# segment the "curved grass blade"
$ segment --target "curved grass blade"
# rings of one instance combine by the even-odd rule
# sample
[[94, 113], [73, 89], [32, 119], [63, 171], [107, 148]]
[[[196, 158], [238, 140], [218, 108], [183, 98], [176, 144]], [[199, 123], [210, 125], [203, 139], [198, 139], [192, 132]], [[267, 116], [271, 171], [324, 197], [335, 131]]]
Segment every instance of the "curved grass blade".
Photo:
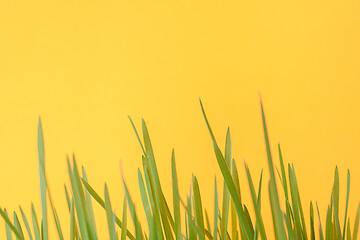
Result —
[[200, 192], [198, 182], [196, 177], [194, 175], [193, 180], [193, 189], [194, 195], [195, 213], [195, 217], [197, 225], [200, 231], [199, 236], [199, 240], [205, 240], [205, 236], [203, 212], [202, 212], [203, 210], [202, 205]]
[[[172, 157], [171, 161], [172, 173], [173, 193], [173, 204], [174, 212], [175, 230], [175, 234], [176, 240], [181, 240], [181, 224], [180, 205], [180, 198], [178, 186], [177, 170], [176, 169], [175, 159], [174, 148], [172, 151]], [[210, 226], [209, 229], [210, 231]]]
[[23, 220], [24, 223], [27, 231], [28, 233], [29, 239], [31, 240], [33, 239], [32, 236], [31, 232], [26, 216], [21, 207], [22, 206], [19, 206], [20, 210]]
[[149, 174], [150, 179], [153, 184], [155, 200], [155, 203], [160, 211], [160, 214], [165, 234], [166, 238], [166, 239], [170, 240], [174, 239], [171, 231], [171, 227], [169, 223], [170, 218], [166, 208], [166, 202], [163, 196], [157, 169], [154, 155], [153, 150], [148, 131], [145, 121], [142, 118], [142, 126], [143, 136], [146, 154], [146, 159], [148, 160], [148, 164], [150, 172], [150, 176]]
[[268, 161], [269, 170], [270, 174], [270, 185], [273, 185], [270, 187], [271, 191], [271, 209], [272, 213], [273, 221], [275, 236], [276, 239], [285, 239], [286, 237], [284, 226], [282, 219], [283, 215], [280, 206], [277, 188], [276, 183], [275, 175], [272, 158], [268, 134], [267, 129], [265, 116], [263, 106], [261, 99], [260, 100], [261, 110], [263, 127], [265, 143]]
[[[91, 196], [89, 192], [88, 191], [84, 191], [85, 193], [85, 203], [88, 214], [88, 218], [90, 221], [90, 225], [93, 230], [94, 233], [97, 237], [97, 230], [96, 225], [95, 218], [92, 205]], [[82, 173], [83, 177], [87, 183], [88, 181], [89, 183], [84, 167], [82, 167]]]
[[16, 238], [17, 240], [24, 239], [24, 237], [20, 222], [17, 215], [15, 211], [13, 212], [14, 220], [14, 225], [16, 229], [17, 229], [21, 236], [21, 238], [17, 237]]
[[42, 210], [43, 232], [42, 236], [42, 240], [47, 240], [48, 238], [48, 227], [47, 212], [46, 195], [47, 187], [46, 182], [44, 170], [43, 172], [41, 166], [44, 166], [45, 169], [45, 162], [44, 143], [43, 134], [41, 120], [39, 116], [38, 129], [38, 152], [39, 166], [40, 184], [41, 200]]
[[248, 167], [246, 163], [244, 163], [248, 181], [250, 191], [254, 209], [256, 214], [256, 224], [258, 224], [260, 233], [262, 240], [266, 240], [267, 239], [266, 235], [263, 221], [262, 216], [260, 210], [258, 206], [258, 202], [255, 190], [250, 172]]
[[324, 240], [324, 238], [322, 226], [320, 216], [318, 205], [316, 202], [316, 204], [317, 210], [319, 222], [319, 236], [320, 240]]
[[[86, 189], [90, 194], [98, 203], [104, 210], [105, 208], [105, 203], [104, 201], [86, 181], [82, 178], [81, 180], [83, 184]], [[115, 221], [120, 228], [123, 228], [122, 225], [123, 227], [122, 223], [118, 217], [115, 217]], [[131, 240], [135, 240], [135, 237], [127, 229], [127, 235]]]
[[215, 178], [215, 182], [214, 205], [214, 226], [213, 239], [216, 240], [217, 240], [218, 228], [219, 211], [218, 204], [218, 198], [217, 185], [216, 176]]
[[39, 226], [35, 210], [33, 203], [31, 205], [32, 220], [34, 233], [34, 235], [36, 240], [40, 240], [40, 233]]
[[112, 209], [109, 195], [107, 186], [106, 183], [104, 189], [105, 203], [105, 207], [107, 218], [108, 228], [110, 240], [116, 240], [115, 222], [114, 217], [113, 211]]
[[[8, 224], [5, 222], [5, 226], [6, 232], [7, 240], [11, 240], [13, 239], [12, 236], [12, 231]], [[8, 219], [9, 217], [6, 209], [4, 209], [4, 212], [6, 215]]]
[[138, 169], [138, 179], [141, 196], [142, 201], [146, 216], [149, 227], [150, 232], [149, 235], [152, 236], [155, 234], [156, 234], [153, 230], [152, 223], [154, 222], [152, 214], [150, 208], [149, 202], [148, 200], [144, 182], [140, 169]]
[[343, 234], [343, 238], [341, 239], [345, 240], [345, 236], [346, 224], [347, 217], [348, 205], [349, 200], [350, 186], [350, 173], [348, 168], [347, 175], [347, 189], [346, 200], [345, 215], [344, 219]]
[[315, 235], [314, 220], [314, 214], [313, 205], [311, 201], [310, 203], [310, 226], [311, 236], [311, 240], [315, 240]]
[[74, 206], [74, 199], [72, 199], [70, 205], [70, 240], [73, 240], [78, 239], [78, 235], [76, 227], [75, 211]]
[[135, 206], [132, 200], [126, 184], [124, 179], [122, 179], [126, 195], [127, 201], [128, 199], [128, 204], [131, 215], [134, 223], [135, 229], [135, 235], [137, 240], [142, 240], [143, 238], [143, 236], [141, 226], [138, 220], [137, 214], [136, 213]]
[[355, 222], [353, 232], [352, 239], [356, 240], [357, 238], [358, 230], [359, 226], [360, 214], [360, 203], [358, 206], [357, 213], [355, 218]]
[[16, 226], [16, 222], [14, 226], [6, 213], [0, 208], [0, 215], [2, 216], [6, 223], [15, 235], [17, 238], [18, 239], [24, 239], [22, 234], [19, 231]]
[[123, 204], [123, 212], [122, 221], [123, 227], [121, 233], [121, 240], [126, 240], [127, 230], [127, 205], [128, 207], [127, 203], [127, 199], [128, 198], [124, 197]]

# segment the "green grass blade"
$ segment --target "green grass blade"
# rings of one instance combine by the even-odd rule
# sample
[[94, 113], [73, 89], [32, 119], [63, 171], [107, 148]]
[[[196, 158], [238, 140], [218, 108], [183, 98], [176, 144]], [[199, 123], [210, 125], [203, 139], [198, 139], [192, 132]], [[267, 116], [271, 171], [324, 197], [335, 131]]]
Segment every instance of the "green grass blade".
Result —
[[[6, 232], [7, 240], [11, 240], [13, 239], [12, 235], [12, 231], [9, 225], [5, 222], [5, 226]], [[6, 215], [8, 219], [9, 217], [6, 209], [4, 209], [4, 212]]]
[[218, 198], [217, 185], [216, 176], [215, 178], [215, 182], [214, 199], [214, 224], [213, 239], [216, 240], [217, 240], [218, 230], [218, 223], [219, 215]]
[[347, 240], [351, 240], [351, 233], [350, 222], [350, 218], [349, 216], [347, 223], [348, 221], [346, 233], [347, 239]]
[[355, 219], [354, 227], [353, 232], [352, 239], [356, 240], [357, 238], [358, 230], [359, 226], [360, 214], [360, 203], [358, 206], [357, 213]]
[[[86, 189], [90, 194], [103, 209], [105, 209], [105, 204], [104, 200], [100, 197], [100, 195], [96, 193], [96, 191], [84, 180], [86, 179], [81, 179], [83, 184]], [[121, 228], [122, 228], [122, 224], [121, 220], [117, 217], [115, 219], [116, 224]], [[127, 235], [131, 240], [135, 240], [135, 238], [133, 234], [132, 235], [128, 229], [127, 231]]]
[[6, 213], [0, 208], [0, 215], [2, 216], [6, 223], [15, 235], [17, 239], [24, 239], [22, 234], [19, 231], [16, 226], [16, 224], [15, 222], [15, 226], [14, 226]]
[[121, 240], [126, 240], [127, 230], [127, 205], [128, 207], [127, 203], [127, 199], [125, 195], [123, 203], [123, 212], [122, 221], [123, 227], [121, 233]]
[[272, 200], [271, 203], [271, 209], [272, 213], [273, 221], [275, 236], [276, 239], [285, 239], [286, 237], [284, 226], [282, 219], [283, 215], [280, 206], [277, 188], [276, 183], [275, 175], [272, 158], [268, 134], [263, 106], [262, 101], [260, 100], [262, 119], [265, 143], [268, 161], [269, 170], [270, 174], [271, 195], [270, 195]]
[[40, 240], [40, 233], [38, 221], [37, 217], [33, 203], [31, 205], [32, 220], [34, 233], [34, 235], [36, 240]]
[[289, 163], [288, 166], [290, 189], [292, 204], [292, 206], [294, 217], [295, 234], [298, 238], [303, 239], [304, 235], [302, 229], [301, 221], [300, 216], [300, 210], [298, 193], [295, 175], [294, 174], [293, 169]]
[[13, 213], [14, 219], [14, 225], [15, 227], [18, 231], [19, 232], [21, 237], [16, 237], [17, 240], [21, 240], [25, 238], [24, 237], [20, 222], [16, 213], [15, 214], [15, 210]]
[[30, 240], [34, 239], [32, 237], [32, 235], [28, 221], [25, 214], [22, 209], [21, 206], [19, 206], [20, 210], [23, 220], [24, 223], [28, 234]]
[[[226, 237], [228, 221], [229, 213], [230, 194], [225, 182], [224, 183], [223, 189], [222, 214], [222, 219], [220, 227], [221, 229], [221, 235], [224, 240]], [[231, 169], [231, 139], [229, 127], [227, 130], [225, 148], [225, 156], [224, 158], [226, 163], [229, 170]]]
[[176, 169], [175, 158], [174, 149], [172, 152], [171, 166], [172, 168], [172, 173], [173, 193], [173, 204], [174, 212], [175, 230], [175, 234], [176, 240], [181, 240], [181, 224], [180, 205], [180, 198], [178, 186], [177, 170]]
[[315, 240], [315, 234], [314, 219], [314, 214], [313, 205], [311, 201], [310, 203], [310, 226], [311, 236], [311, 240]]
[[173, 238], [171, 227], [169, 223], [169, 216], [167, 213], [166, 206], [161, 187], [159, 178], [156, 164], [152, 146], [146, 124], [144, 120], [142, 120], [142, 126], [143, 136], [146, 154], [146, 157], [148, 161], [149, 169], [151, 174], [149, 176], [153, 184], [154, 190], [155, 199], [155, 203], [159, 209], [162, 222], [166, 238], [166, 239], [170, 240], [174, 239]]
[[286, 227], [288, 231], [288, 239], [291, 240], [296, 240], [297, 238], [296, 239], [295, 234], [292, 228], [292, 226], [290, 222], [288, 217], [284, 214], [286, 213], [283, 213], [283, 216], [285, 220]]
[[258, 206], [257, 196], [256, 195], [254, 186], [250, 172], [248, 167], [246, 163], [244, 163], [248, 181], [250, 192], [253, 204], [254, 209], [256, 216], [256, 223], [258, 224], [260, 233], [262, 239], [265, 240], [267, 239], [266, 235], [263, 221], [262, 216], [260, 210]]
[[317, 203], [316, 204], [317, 210], [319, 222], [319, 236], [320, 240], [324, 240], [323, 228], [322, 227], [320, 216], [319, 209]]
[[154, 232], [152, 232], [152, 228], [151, 223], [153, 223], [153, 217], [150, 208], [149, 202], [148, 200], [144, 182], [140, 169], [138, 169], [138, 179], [141, 196], [142, 201], [148, 224], [149, 224], [149, 229], [151, 232], [149, 233], [150, 237], [154, 235], [152, 234], [157, 234]]
[[279, 160], [280, 162], [281, 172], [281, 176], [283, 177], [281, 177], [283, 185], [283, 187], [286, 199], [289, 199], [288, 190], [287, 184], [286, 177], [285, 169], [283, 161], [282, 152], [281, 150], [280, 143], [278, 143]]
[[[86, 208], [88, 213], [88, 217], [90, 221], [90, 225], [93, 230], [94, 233], [97, 237], [97, 230], [96, 225], [95, 218], [92, 205], [91, 196], [89, 192], [88, 191], [84, 191], [85, 193], [85, 200]], [[85, 167], [82, 167], [82, 171], [83, 179], [85, 179], [86, 182], [89, 182], [87, 176], [86, 172], [84, 168]]]
[[326, 228], [325, 233], [326, 231], [325, 238], [327, 240], [331, 240], [333, 237], [333, 232], [332, 215], [332, 207], [330, 206], [328, 206], [327, 214], [326, 219]]
[[76, 229], [76, 223], [75, 214], [74, 203], [74, 199], [72, 199], [70, 203], [70, 240], [74, 240], [78, 237]]
[[48, 238], [48, 226], [47, 213], [47, 209], [46, 198], [47, 198], [46, 194], [47, 188], [45, 176], [44, 171], [42, 171], [42, 167], [43, 165], [45, 169], [45, 162], [44, 143], [42, 127], [41, 120], [39, 117], [38, 128], [38, 153], [39, 165], [40, 185], [41, 199], [42, 211], [43, 231], [42, 240], [47, 240]]
[[110, 240], [116, 240], [115, 222], [114, 218], [109, 195], [107, 185], [105, 184], [104, 192], [105, 200], [105, 207], [107, 218], [108, 228]]
[[67, 202], [67, 204], [69, 212], [70, 212], [71, 208], [71, 202], [70, 197], [66, 186], [64, 183], [64, 189]]
[[137, 214], [136, 213], [135, 206], [132, 200], [128, 189], [124, 179], [123, 178], [123, 183], [126, 195], [127, 201], [128, 199], [128, 204], [131, 215], [134, 223], [135, 231], [135, 236], [137, 240], [139, 240], [143, 239], [143, 236], [141, 226], [138, 220]]
[[70, 179], [71, 184], [74, 196], [74, 203], [78, 221], [80, 233], [82, 239], [89, 239], [89, 235], [86, 221], [84, 205], [84, 200], [82, 196], [83, 192], [81, 194], [81, 189], [78, 185], [77, 181], [76, 180], [76, 174], [75, 174], [77, 166], [75, 164], [75, 159], [74, 162], [74, 169], [71, 168], [70, 163], [68, 158], [67, 160], [68, 164], [68, 168]]
[[205, 230], [204, 225], [203, 210], [202, 205], [200, 192], [198, 182], [196, 177], [194, 175], [193, 180], [193, 185], [194, 199], [195, 209], [194, 207], [195, 213], [195, 217], [197, 225], [200, 231], [199, 236], [199, 240], [205, 240]]
[[348, 168], [347, 175], [347, 187], [346, 202], [345, 213], [343, 229], [343, 240], [345, 240], [345, 236], [346, 224], [347, 217], [348, 205], [349, 200], [350, 186], [350, 173]]

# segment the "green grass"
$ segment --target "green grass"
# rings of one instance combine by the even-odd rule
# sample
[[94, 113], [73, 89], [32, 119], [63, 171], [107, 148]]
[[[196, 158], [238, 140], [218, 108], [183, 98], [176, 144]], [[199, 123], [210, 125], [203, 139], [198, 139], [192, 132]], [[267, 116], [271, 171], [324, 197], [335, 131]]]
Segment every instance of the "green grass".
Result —
[[[43, 132], [40, 119], [38, 127], [38, 148], [41, 203], [42, 213], [37, 215], [32, 204], [31, 209], [31, 215], [28, 219], [20, 206], [20, 211], [22, 218], [22, 223], [15, 211], [13, 215], [12, 221], [6, 209], [0, 208], [0, 214], [5, 221], [6, 239], [24, 239], [45, 240], [49, 239], [48, 224], [48, 202], [55, 222], [57, 233], [59, 239], [99, 239], [98, 237], [92, 202], [94, 201], [106, 211], [109, 240], [142, 239], [167, 239], [171, 240], [190, 239], [238, 240], [269, 239], [357, 239], [360, 215], [360, 204], [357, 210], [355, 220], [351, 223], [347, 213], [349, 200], [350, 184], [350, 172], [347, 173], [347, 193], [343, 221], [339, 216], [340, 209], [339, 198], [339, 176], [337, 167], [335, 171], [334, 181], [325, 221], [321, 222], [317, 202], [316, 207], [317, 214], [314, 214], [314, 205], [310, 201], [310, 208], [309, 231], [306, 227], [307, 223], [304, 214], [295, 172], [293, 165], [288, 164], [286, 172], [279, 143], [278, 148], [280, 171], [275, 166], [272, 157], [263, 107], [261, 102], [261, 111], [268, 165], [270, 176], [265, 186], [269, 194], [274, 235], [265, 232], [261, 206], [262, 172], [257, 185], [253, 179], [247, 164], [245, 168], [252, 202], [250, 207], [242, 202], [238, 173], [236, 162], [232, 157], [232, 151], [230, 130], [227, 131], [225, 149], [220, 150], [205, 113], [203, 105], [200, 100], [201, 109], [212, 140], [216, 158], [221, 171], [224, 185], [222, 195], [218, 195], [217, 182], [215, 178], [215, 185], [214, 208], [210, 210], [214, 216], [211, 230], [208, 210], [203, 209], [203, 201], [197, 178], [193, 176], [189, 197], [182, 198], [179, 192], [174, 150], [172, 153], [171, 166], [173, 195], [172, 200], [173, 209], [169, 208], [167, 200], [164, 196], [159, 177], [149, 134], [144, 119], [142, 123], [142, 140], [130, 117], [129, 118], [143, 152], [142, 160], [143, 164], [142, 171], [138, 169], [138, 177], [142, 203], [146, 216], [149, 232], [144, 232], [136, 211], [134, 202], [130, 196], [130, 192], [123, 178], [125, 194], [122, 210], [121, 220], [114, 213], [106, 184], [105, 183], [103, 197], [94, 190], [89, 183], [83, 167], [81, 176], [74, 155], [71, 163], [67, 158], [71, 186], [70, 191], [65, 185], [65, 192], [70, 218], [67, 223], [70, 227], [70, 236], [64, 236], [56, 210], [53, 204], [45, 173], [45, 162]], [[129, 223], [134, 225], [134, 233], [128, 230]], [[285, 199], [283, 205], [286, 209], [280, 209], [280, 199]], [[255, 217], [250, 217], [249, 209], [253, 210]], [[128, 222], [128, 212], [129, 212], [133, 223]], [[219, 205], [220, 196], [222, 205]], [[28, 220], [32, 219], [32, 225]]]

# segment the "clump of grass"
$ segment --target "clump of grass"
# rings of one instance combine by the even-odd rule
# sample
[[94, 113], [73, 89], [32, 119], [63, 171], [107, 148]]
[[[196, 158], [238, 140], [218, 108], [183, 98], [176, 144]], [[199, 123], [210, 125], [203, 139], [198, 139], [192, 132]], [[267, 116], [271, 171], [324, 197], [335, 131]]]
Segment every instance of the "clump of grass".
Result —
[[[129, 190], [124, 180], [125, 196], [122, 209], [122, 216], [115, 215], [110, 201], [108, 189], [105, 183], [103, 198], [89, 184], [84, 167], [80, 175], [74, 155], [71, 163], [67, 158], [71, 187], [69, 192], [65, 185], [65, 192], [70, 218], [68, 222], [70, 226], [70, 235], [65, 237], [63, 233], [57, 213], [53, 204], [45, 173], [44, 141], [40, 119], [38, 127], [38, 146], [41, 201], [42, 212], [39, 225], [38, 217], [32, 204], [31, 209], [32, 228], [20, 206], [22, 221], [29, 239], [42, 240], [48, 240], [48, 213], [47, 198], [50, 205], [50, 210], [54, 219], [59, 239], [98, 239], [97, 231], [92, 204], [93, 199], [103, 207], [107, 216], [108, 231], [110, 240], [176, 239], [223, 240], [230, 239], [234, 240], [243, 239], [248, 240], [274, 238], [265, 232], [261, 206], [262, 173], [261, 173], [257, 191], [246, 163], [245, 168], [252, 201], [252, 207], [248, 206], [242, 202], [238, 173], [236, 163], [232, 156], [230, 129], [227, 132], [224, 152], [220, 150], [205, 113], [203, 106], [200, 100], [201, 109], [213, 143], [214, 150], [224, 181], [224, 186], [222, 196], [222, 206], [219, 206], [219, 198], [216, 178], [215, 185], [214, 208], [213, 229], [211, 229], [208, 211], [203, 209], [199, 185], [195, 175], [192, 180], [190, 195], [185, 198], [180, 197], [174, 151], [172, 153], [171, 164], [173, 197], [173, 209], [170, 209], [162, 190], [149, 134], [144, 119], [142, 123], [142, 141], [130, 117], [129, 118], [143, 152], [142, 159], [142, 171], [138, 168], [138, 177], [142, 203], [145, 211], [149, 232], [144, 232], [137, 216], [134, 203], [130, 196]], [[360, 204], [357, 211], [353, 227], [350, 227], [350, 220], [347, 216], [350, 186], [350, 172], [347, 173], [347, 189], [344, 221], [339, 220], [339, 175], [336, 167], [333, 186], [326, 216], [326, 221], [322, 224], [317, 204], [316, 208], [319, 226], [315, 227], [314, 205], [310, 201], [310, 229], [306, 230], [306, 223], [296, 177], [293, 165], [288, 164], [286, 173], [279, 143], [278, 147], [280, 170], [274, 168], [263, 107], [261, 103], [261, 110], [268, 166], [270, 174], [270, 178], [267, 185], [270, 201], [275, 239], [315, 239], [315, 234], [320, 239], [357, 239], [360, 214]], [[0, 214], [5, 221], [6, 235], [8, 240], [13, 239], [13, 234], [17, 239], [25, 239], [23, 228], [16, 212], [13, 213], [13, 222], [9, 217], [7, 210], [0, 208]], [[127, 213], [130, 212], [134, 227], [134, 232], [128, 231]], [[286, 209], [280, 209], [279, 194], [284, 194]], [[255, 215], [255, 219], [250, 217], [249, 208], [253, 208]]]

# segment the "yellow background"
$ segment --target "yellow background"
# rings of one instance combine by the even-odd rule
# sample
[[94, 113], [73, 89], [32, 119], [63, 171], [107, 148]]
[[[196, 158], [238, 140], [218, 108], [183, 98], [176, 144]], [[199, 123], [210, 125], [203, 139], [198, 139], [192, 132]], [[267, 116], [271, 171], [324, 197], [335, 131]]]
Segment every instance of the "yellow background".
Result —
[[[147, 121], [166, 197], [171, 203], [171, 148], [175, 148], [181, 195], [184, 199], [189, 188], [192, 173], [198, 177], [204, 205], [213, 217], [214, 175], [222, 182], [209, 135], [201, 114], [198, 98], [202, 98], [218, 142], [223, 146], [227, 126], [231, 127], [234, 157], [240, 170], [242, 191], [245, 200], [252, 209], [242, 161], [248, 162], [254, 178], [258, 179], [261, 168], [265, 170], [264, 183], [268, 183], [268, 171], [264, 146], [259, 103], [259, 92], [263, 99], [275, 162], [278, 166], [276, 143], [281, 141], [285, 162], [294, 162], [307, 219], [310, 200], [318, 201], [323, 220], [330, 196], [335, 166], [339, 166], [341, 186], [341, 206], [344, 207], [347, 167], [351, 170], [350, 216], [353, 222], [356, 207], [360, 198], [359, 186], [360, 178], [359, 126], [360, 118], [360, 67], [360, 5], [358, 1], [319, 0], [291, 1], [266, 0], [262, 1], [206, 1], [202, 0], [168, 1], [13, 1], [1, 0], [0, 5], [0, 151], [1, 166], [0, 183], [0, 206], [19, 212], [18, 204], [30, 215], [30, 201], [34, 202], [39, 216], [41, 212], [37, 155], [37, 127], [38, 115], [42, 118], [44, 131], [47, 175], [53, 196], [66, 236], [70, 230], [63, 184], [69, 182], [66, 164], [66, 155], [75, 152], [79, 165], [85, 165], [91, 185], [103, 196], [104, 181], [108, 182], [113, 208], [120, 215], [123, 195], [119, 165], [122, 161], [125, 177], [138, 206], [138, 213], [144, 218], [137, 182], [137, 168], [141, 166], [141, 151], [126, 115], [131, 115], [140, 129], [142, 117]], [[100, 238], [108, 239], [105, 212], [95, 207]], [[266, 230], [272, 231], [269, 216], [267, 188], [263, 188], [263, 212], [266, 217]], [[3, 221], [1, 221], [0, 236], [4, 237]], [[52, 234], [56, 229], [51, 221]]]

